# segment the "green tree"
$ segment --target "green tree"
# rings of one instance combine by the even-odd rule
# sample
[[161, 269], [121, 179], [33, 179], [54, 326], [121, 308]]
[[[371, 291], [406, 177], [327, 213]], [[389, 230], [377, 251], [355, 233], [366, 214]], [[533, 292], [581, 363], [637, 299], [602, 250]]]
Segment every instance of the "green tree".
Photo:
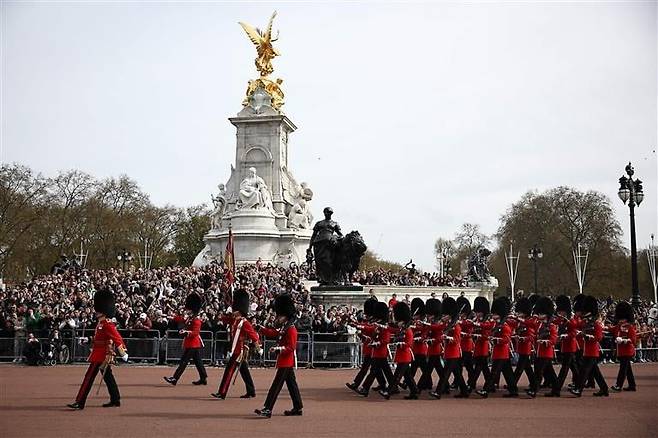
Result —
[[181, 265], [187, 266], [191, 265], [195, 257], [204, 247], [203, 237], [208, 231], [210, 227], [210, 212], [206, 205], [197, 205], [199, 206], [190, 207], [185, 210], [177, 225], [177, 231], [173, 240], [173, 248], [172, 252], [175, 257], [176, 262]]

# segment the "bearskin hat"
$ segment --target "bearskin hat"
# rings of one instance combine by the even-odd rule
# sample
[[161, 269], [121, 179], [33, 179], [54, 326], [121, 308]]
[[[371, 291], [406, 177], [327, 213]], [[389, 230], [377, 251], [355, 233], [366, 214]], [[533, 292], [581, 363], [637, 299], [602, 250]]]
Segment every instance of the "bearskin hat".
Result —
[[468, 299], [462, 296], [461, 296], [457, 298], [456, 302], [458, 311], [460, 314], [463, 313], [469, 314], [471, 311], [471, 307], [470, 303]]
[[615, 310], [615, 320], [618, 321], [623, 319], [629, 322], [634, 322], [634, 313], [631, 304], [626, 301], [621, 301], [617, 303]]
[[371, 298], [368, 298], [364, 303], [364, 307], [363, 305], [364, 311], [364, 315], [367, 317], [371, 317], [373, 314], [374, 307], [377, 302], [377, 301]]
[[189, 310], [196, 314], [199, 312], [202, 306], [202, 299], [197, 293], [193, 292], [186, 297], [184, 305], [185, 309]]
[[405, 302], [397, 302], [393, 308], [393, 312], [394, 318], [396, 322], [401, 322], [408, 323], [411, 319], [412, 316], [410, 308]]
[[416, 297], [412, 300], [411, 305], [411, 311], [412, 317], [422, 317], [425, 315], [426, 311], [425, 304], [421, 298]]
[[233, 293], [232, 310], [240, 312], [243, 316], [247, 316], [249, 312], [249, 295], [247, 291], [243, 289], [238, 289]]
[[589, 314], [592, 316], [598, 316], [598, 302], [596, 298], [592, 296], [587, 295], [583, 300], [583, 305], [582, 303], [583, 310], [582, 310], [584, 314]]
[[441, 301], [438, 299], [434, 298], [430, 298], [426, 301], [425, 306], [425, 310], [426, 314], [435, 317], [440, 317], [441, 313]]
[[97, 291], [94, 295], [94, 309], [95, 311], [104, 315], [108, 318], [113, 318], [115, 315], [115, 300], [112, 291], [106, 288], [104, 288]]
[[284, 316], [290, 319], [294, 318], [296, 314], [296, 310], [294, 302], [290, 294], [282, 294], [275, 298], [274, 304], [274, 308], [275, 312], [278, 316]]
[[583, 312], [583, 306], [585, 295], [583, 294], [579, 294], [575, 296], [574, 297], [572, 301], [573, 305], [573, 311], [576, 312]]
[[532, 303], [530, 302], [529, 298], [525, 297], [521, 297], [523, 298], [518, 299], [515, 304], [515, 309], [516, 313], [527, 315], [529, 316], [531, 314], [533, 307]]
[[555, 308], [553, 301], [548, 297], [540, 297], [535, 305], [534, 309], [534, 313], [538, 315], [546, 315], [550, 317], [554, 314]]
[[499, 297], [494, 300], [491, 306], [491, 313], [497, 315], [501, 318], [507, 317], [511, 308], [509, 301], [506, 297]]
[[487, 298], [483, 296], [479, 296], [474, 299], [473, 310], [477, 313], [481, 313], [485, 315], [489, 314], [490, 310], [490, 304]]
[[375, 302], [375, 304], [373, 307], [373, 318], [374, 318], [379, 321], [385, 323], [388, 321], [388, 311], [389, 313], [388, 306], [383, 302]]
[[457, 302], [452, 297], [448, 297], [443, 300], [441, 307], [441, 315], [448, 315], [452, 317], [457, 316], [459, 310], [457, 306]]
[[568, 315], [566, 316], [571, 316], [572, 313], [572, 309], [571, 302], [569, 297], [565, 295], [560, 295], [556, 298], [555, 303], [557, 312], [564, 312]]
[[540, 297], [539, 295], [535, 294], [531, 294], [528, 298], [530, 302], [532, 307], [534, 307], [539, 299]]

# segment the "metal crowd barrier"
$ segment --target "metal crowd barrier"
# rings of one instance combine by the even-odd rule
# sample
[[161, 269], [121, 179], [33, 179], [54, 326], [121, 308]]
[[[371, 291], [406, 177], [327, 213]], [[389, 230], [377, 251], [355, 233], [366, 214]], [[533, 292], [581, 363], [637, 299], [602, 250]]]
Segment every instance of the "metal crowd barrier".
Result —
[[[179, 361], [182, 356], [183, 350], [183, 341], [184, 335], [179, 334], [179, 331], [171, 330], [166, 332], [163, 341], [165, 344], [165, 362], [175, 361]], [[209, 331], [200, 331], [200, 335], [203, 342], [202, 353], [201, 351], [202, 360], [207, 363], [213, 363], [214, 343], [213, 333]]]
[[[298, 339], [296, 352], [298, 365], [303, 367], [312, 365], [312, 334], [305, 332], [298, 333]], [[262, 345], [264, 351], [262, 361], [263, 366], [274, 365], [276, 362], [277, 353], [270, 353], [270, 348], [277, 345], [276, 339], [262, 337]]]

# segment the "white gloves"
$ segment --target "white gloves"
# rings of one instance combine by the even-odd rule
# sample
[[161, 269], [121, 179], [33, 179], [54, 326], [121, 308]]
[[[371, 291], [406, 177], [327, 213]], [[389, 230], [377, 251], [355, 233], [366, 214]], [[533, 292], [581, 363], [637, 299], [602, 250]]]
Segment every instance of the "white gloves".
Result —
[[127, 353], [126, 353], [121, 357], [124, 362], [128, 362], [128, 357], [129, 357]]
[[447, 341], [451, 342], [455, 339], [454, 338], [450, 336], [446, 336], [444, 337]]

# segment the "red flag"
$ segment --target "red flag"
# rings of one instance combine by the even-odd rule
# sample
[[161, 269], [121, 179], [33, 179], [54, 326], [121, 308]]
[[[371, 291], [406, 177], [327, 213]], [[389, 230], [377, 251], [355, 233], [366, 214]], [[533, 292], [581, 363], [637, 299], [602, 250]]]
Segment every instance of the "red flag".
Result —
[[226, 270], [225, 279], [228, 283], [230, 288], [232, 289], [235, 278], [235, 266], [234, 243], [232, 231], [229, 227], [229, 233], [228, 240], [225, 253], [225, 259], [224, 259]]

